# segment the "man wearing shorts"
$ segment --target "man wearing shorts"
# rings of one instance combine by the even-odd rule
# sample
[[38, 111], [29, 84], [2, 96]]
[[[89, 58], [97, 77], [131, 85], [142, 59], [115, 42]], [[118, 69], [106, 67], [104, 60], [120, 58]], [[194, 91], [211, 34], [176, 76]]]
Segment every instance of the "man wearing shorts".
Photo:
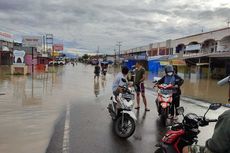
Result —
[[136, 63], [135, 77], [134, 81], [134, 85], [136, 92], [137, 103], [137, 107], [134, 108], [138, 110], [139, 110], [140, 106], [140, 93], [141, 93], [144, 105], [145, 105], [145, 111], [150, 111], [147, 106], [147, 101], [145, 95], [145, 89], [144, 85], [145, 75], [145, 70], [139, 62]]

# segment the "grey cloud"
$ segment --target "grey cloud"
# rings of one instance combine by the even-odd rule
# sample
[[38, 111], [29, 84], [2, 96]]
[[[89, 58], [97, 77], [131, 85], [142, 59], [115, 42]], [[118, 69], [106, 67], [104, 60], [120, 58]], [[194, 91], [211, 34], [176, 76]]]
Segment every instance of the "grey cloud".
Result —
[[[12, 29], [16, 29], [20, 28], [17, 33], [36, 33], [53, 33], [56, 37], [64, 40], [66, 46], [70, 47], [94, 49], [99, 45], [101, 46], [101, 50], [106, 50], [109, 48], [114, 48], [115, 43], [119, 40], [124, 42], [123, 48], [128, 47], [139, 47], [136, 45], [143, 45], [157, 41], [178, 37], [195, 33], [201, 30], [202, 24], [207, 23], [212, 19], [229, 17], [229, 13], [230, 9], [227, 4], [223, 4], [221, 8], [217, 8], [214, 10], [202, 10], [200, 5], [189, 1], [186, 1], [189, 3], [178, 4], [177, 0], [156, 0], [149, 3], [144, 3], [143, 1], [133, 0], [120, 0], [116, 1], [98, 0], [51, 0], [47, 1], [39, 0], [35, 1], [23, 0], [7, 0], [9, 1], [0, 0], [0, 20], [4, 20], [4, 26], [10, 27]], [[176, 19], [181, 20], [186, 19], [186, 23], [182, 25], [175, 22]], [[209, 24], [205, 24], [205, 28], [213, 27]], [[205, 5], [204, 1], [201, 5]], [[194, 26], [187, 26], [191, 24]]]

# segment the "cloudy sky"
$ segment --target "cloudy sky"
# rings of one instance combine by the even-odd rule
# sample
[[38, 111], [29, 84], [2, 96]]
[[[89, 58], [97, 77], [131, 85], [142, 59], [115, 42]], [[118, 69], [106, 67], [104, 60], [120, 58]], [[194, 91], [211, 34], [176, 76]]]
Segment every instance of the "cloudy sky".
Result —
[[117, 42], [121, 40], [122, 44], [121, 49], [126, 49], [146, 45], [150, 43], [157, 42], [193, 34], [200, 33], [202, 30], [207, 31], [227, 27], [227, 21], [230, 20], [230, 5], [229, 0], [113, 0], [28, 0], [0, 0], [0, 31], [10, 32], [15, 35], [16, 39], [20, 39], [20, 35], [42, 35], [46, 33], [52, 33], [57, 43], [64, 43], [66, 50], [74, 50], [78, 49], [82, 51], [95, 52], [100, 45], [100, 52], [109, 53], [113, 53], [114, 48], [118, 50]]

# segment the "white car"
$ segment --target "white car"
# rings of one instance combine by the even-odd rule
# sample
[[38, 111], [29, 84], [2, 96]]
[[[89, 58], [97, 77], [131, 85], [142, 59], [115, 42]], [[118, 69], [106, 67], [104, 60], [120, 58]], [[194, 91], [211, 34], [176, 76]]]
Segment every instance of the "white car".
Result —
[[65, 61], [63, 60], [58, 60], [57, 63], [59, 65], [65, 65]]

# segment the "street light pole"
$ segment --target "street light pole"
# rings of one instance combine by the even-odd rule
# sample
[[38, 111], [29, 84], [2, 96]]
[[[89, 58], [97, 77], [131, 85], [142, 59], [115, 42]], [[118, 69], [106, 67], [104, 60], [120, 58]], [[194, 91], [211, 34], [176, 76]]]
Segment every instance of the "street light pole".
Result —
[[120, 61], [120, 47], [122, 46], [121, 43], [123, 42], [118, 41], [117, 44], [118, 42], [117, 46], [119, 47], [119, 54], [118, 52], [119, 59], [119, 63]]
[[32, 76], [34, 73], [34, 47], [32, 47]]

